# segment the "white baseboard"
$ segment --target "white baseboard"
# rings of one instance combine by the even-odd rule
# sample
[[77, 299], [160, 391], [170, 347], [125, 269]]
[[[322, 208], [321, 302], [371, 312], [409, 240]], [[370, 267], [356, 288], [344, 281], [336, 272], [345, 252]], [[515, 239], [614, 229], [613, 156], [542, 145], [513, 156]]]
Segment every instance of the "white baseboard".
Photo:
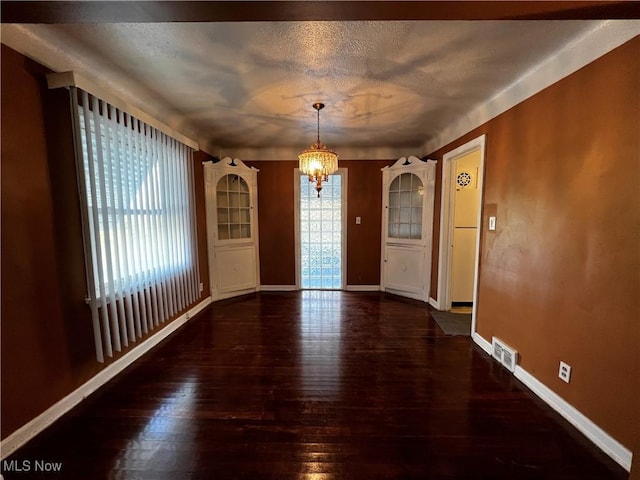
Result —
[[215, 291], [213, 288], [211, 294], [212, 302], [216, 302], [222, 300], [258, 292], [259, 291], [257, 287], [251, 287], [246, 289], [229, 291], [225, 292]]
[[[281, 292], [288, 291], [295, 291], [300, 289], [295, 285], [261, 285], [260, 290], [263, 291]], [[345, 289], [347, 291], [380, 291], [380, 285], [347, 285]]]
[[440, 310], [440, 306], [439, 301], [436, 300], [431, 297], [429, 297], [428, 303], [434, 308], [437, 310]]
[[275, 292], [282, 291], [294, 291], [299, 289], [294, 285], [261, 285], [260, 290], [263, 291], [271, 291]]
[[0, 442], [0, 460], [4, 459], [37, 435], [117, 375], [190, 320], [211, 303], [211, 296], [196, 305], [140, 344], [102, 370], [78, 388]]
[[632, 452], [621, 444], [574, 407], [529, 373], [520, 366], [516, 366], [514, 374], [517, 378], [583, 434], [591, 441], [629, 472], [631, 470]]
[[380, 286], [378, 285], [347, 285], [345, 289], [345, 290], [350, 291], [371, 292], [373, 291], [376, 292], [380, 291]]
[[[624, 468], [630, 472], [632, 460], [632, 452], [617, 441], [565, 400], [517, 364], [514, 375], [519, 380], [535, 394], [557, 412], [598, 447]], [[492, 344], [477, 333], [472, 334], [473, 341], [490, 355], [492, 354]]]
[[394, 295], [413, 299], [421, 301], [427, 303], [428, 299], [423, 292], [410, 292], [402, 290], [398, 290], [391, 288], [386, 287], [385, 289], [381, 287], [381, 291]]
[[492, 356], [492, 344], [486, 340], [480, 335], [476, 332], [472, 332], [472, 338], [474, 342], [480, 346], [488, 355]]

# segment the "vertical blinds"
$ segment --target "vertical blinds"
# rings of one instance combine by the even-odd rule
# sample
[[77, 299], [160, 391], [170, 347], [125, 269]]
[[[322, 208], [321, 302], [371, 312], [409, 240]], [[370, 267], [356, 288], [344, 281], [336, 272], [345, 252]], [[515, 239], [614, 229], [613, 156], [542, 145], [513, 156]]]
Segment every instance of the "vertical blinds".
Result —
[[150, 332], [168, 319], [189, 307], [198, 298], [200, 281], [197, 254], [193, 159], [193, 150], [170, 136], [80, 89], [73, 87], [71, 96], [76, 128], [78, 182], [82, 206], [88, 289], [88, 302], [91, 308], [97, 359], [102, 363], [105, 355], [112, 357], [114, 351], [120, 351]]

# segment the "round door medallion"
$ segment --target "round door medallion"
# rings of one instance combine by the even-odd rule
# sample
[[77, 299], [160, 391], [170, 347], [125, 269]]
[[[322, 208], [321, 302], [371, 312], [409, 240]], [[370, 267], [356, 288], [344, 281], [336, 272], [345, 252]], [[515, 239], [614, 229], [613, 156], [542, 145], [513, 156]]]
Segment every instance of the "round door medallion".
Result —
[[470, 185], [472, 181], [472, 179], [471, 174], [465, 171], [460, 171], [462, 172], [459, 172], [456, 178], [456, 182], [459, 187], [464, 188]]

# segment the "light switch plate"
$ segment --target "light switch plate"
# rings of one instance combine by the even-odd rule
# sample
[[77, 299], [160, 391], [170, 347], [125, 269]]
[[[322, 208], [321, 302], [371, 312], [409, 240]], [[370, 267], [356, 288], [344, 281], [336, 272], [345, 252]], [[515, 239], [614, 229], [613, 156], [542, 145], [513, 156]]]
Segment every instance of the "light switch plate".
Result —
[[356, 224], [359, 224], [357, 225], [361, 224], [361, 218], [362, 217], [358, 216], [356, 218]]
[[496, 229], [496, 217], [492, 216], [490, 217], [489, 218], [489, 230], [491, 231], [495, 231]]

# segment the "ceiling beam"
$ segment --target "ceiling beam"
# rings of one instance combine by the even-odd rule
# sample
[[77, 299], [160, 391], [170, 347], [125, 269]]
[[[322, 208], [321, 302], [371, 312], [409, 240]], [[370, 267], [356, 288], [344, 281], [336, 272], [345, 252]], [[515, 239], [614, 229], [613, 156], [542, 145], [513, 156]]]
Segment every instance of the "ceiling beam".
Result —
[[631, 19], [640, 18], [640, 1], [517, 1], [503, 0], [361, 1], [166, 1], [99, 1], [2, 1], [1, 23], [103, 23], [198, 22], [311, 21], [458, 20], [533, 20], [556, 19], [562, 20], [579, 19]]

